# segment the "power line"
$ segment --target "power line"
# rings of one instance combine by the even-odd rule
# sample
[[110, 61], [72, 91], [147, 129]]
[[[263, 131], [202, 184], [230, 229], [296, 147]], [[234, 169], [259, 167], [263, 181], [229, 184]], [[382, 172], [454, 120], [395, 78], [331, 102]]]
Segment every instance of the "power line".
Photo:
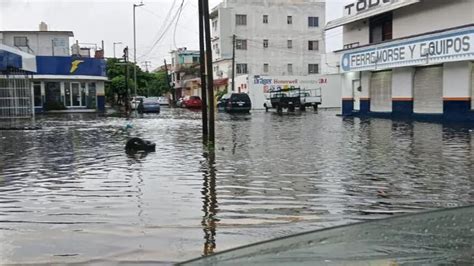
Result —
[[[139, 57], [140, 58], [142, 58], [149, 55], [154, 49], [158, 43], [162, 40], [167, 31], [168, 31], [180, 12], [181, 9], [184, 4], [184, 0], [182, 0], [180, 7], [168, 24], [166, 24], [166, 20], [169, 18], [165, 19], [165, 23], [162, 26], [163, 30], [159, 30], [161, 31], [161, 35], [160, 33], [159, 36], [154, 42], [150, 49], [144, 54]], [[174, 3], [178, 0], [175, 0], [171, 9], [169, 13], [171, 14], [174, 6]]]
[[176, 33], [179, 22], [181, 15], [181, 14], [183, 10], [183, 5], [184, 1], [183, 1], [180, 7], [177, 20], [176, 21], [173, 34], [173, 43], [176, 49], [178, 49], [177, 45], [176, 44]]

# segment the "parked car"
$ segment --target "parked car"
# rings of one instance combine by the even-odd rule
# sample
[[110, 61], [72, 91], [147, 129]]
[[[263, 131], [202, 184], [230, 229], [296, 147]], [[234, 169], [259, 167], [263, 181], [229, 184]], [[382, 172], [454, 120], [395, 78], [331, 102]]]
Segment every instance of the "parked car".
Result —
[[142, 96], [135, 96], [134, 98], [133, 96], [130, 102], [130, 103], [132, 110], [136, 110], [137, 109], [140, 102], [140, 100], [146, 99], [146, 97]]
[[218, 105], [218, 110], [230, 113], [249, 113], [252, 107], [251, 102], [251, 100], [248, 94], [244, 93], [230, 93], [225, 95], [219, 100]]
[[202, 101], [200, 97], [198, 96], [192, 96], [188, 98], [183, 100], [182, 107], [193, 109], [197, 109], [202, 107]]
[[158, 101], [160, 105], [164, 105], [167, 106], [169, 105], [169, 99], [166, 97], [158, 97]]
[[143, 113], [160, 113], [160, 105], [158, 99], [153, 97], [151, 98], [147, 98], [143, 100]]

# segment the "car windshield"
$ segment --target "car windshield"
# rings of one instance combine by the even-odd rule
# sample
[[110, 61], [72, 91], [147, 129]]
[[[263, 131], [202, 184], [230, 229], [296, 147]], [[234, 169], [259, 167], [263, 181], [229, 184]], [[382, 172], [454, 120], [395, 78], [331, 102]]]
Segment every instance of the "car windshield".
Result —
[[241, 101], [249, 101], [249, 96], [246, 94], [232, 94], [231, 98], [232, 100]]
[[465, 209], [474, 205], [474, 0], [0, 0], [0, 265], [173, 265], [199, 258], [203, 265], [474, 265], [472, 211]]

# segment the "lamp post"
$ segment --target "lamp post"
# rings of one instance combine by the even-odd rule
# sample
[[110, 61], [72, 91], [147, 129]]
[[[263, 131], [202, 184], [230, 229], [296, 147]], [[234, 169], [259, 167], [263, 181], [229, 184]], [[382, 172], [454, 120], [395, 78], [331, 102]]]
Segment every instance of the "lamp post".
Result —
[[137, 89], [137, 76], [136, 63], [137, 65], [136, 56], [136, 17], [135, 13], [136, 7], [139, 7], [144, 6], [143, 2], [139, 3], [141, 4], [133, 4], [133, 29], [134, 47], [134, 81], [135, 83], [134, 94], [136, 97]]
[[116, 57], [116, 45], [118, 44], [122, 44], [122, 42], [114, 42], [113, 45], [113, 55], [115, 59]]

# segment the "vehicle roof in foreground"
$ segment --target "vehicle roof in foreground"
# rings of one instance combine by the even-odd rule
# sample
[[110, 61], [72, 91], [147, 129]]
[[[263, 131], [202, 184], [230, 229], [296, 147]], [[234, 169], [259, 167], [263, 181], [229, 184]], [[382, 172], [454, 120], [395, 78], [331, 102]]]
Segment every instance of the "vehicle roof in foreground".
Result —
[[474, 252], [474, 206], [413, 214], [320, 230], [251, 245], [227, 251], [210, 256], [185, 262], [178, 265], [397, 265], [401, 264], [418, 265], [472, 265]]

